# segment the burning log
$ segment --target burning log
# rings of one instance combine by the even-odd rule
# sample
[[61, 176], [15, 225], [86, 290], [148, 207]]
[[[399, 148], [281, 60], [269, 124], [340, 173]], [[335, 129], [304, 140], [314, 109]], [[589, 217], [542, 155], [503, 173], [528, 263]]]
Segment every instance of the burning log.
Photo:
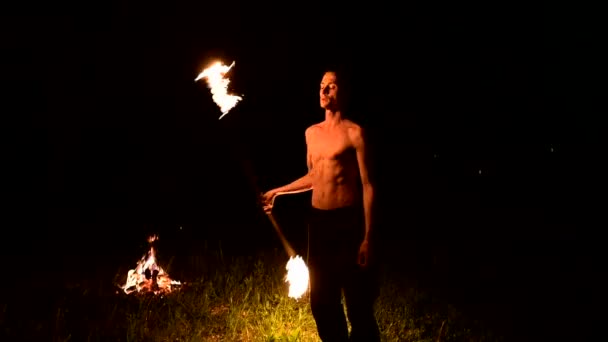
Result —
[[173, 291], [183, 285], [180, 281], [172, 280], [166, 272], [157, 264], [155, 247], [151, 244], [158, 239], [158, 236], [154, 235], [147, 239], [151, 246], [149, 250], [140, 260], [137, 264], [136, 268], [128, 271], [126, 283], [121, 288], [126, 294], [137, 293], [165, 294]]

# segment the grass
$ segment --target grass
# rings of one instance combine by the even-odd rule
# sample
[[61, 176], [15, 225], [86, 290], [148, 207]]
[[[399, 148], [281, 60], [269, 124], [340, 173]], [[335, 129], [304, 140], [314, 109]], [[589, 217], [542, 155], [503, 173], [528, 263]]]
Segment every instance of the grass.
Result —
[[[247, 256], [227, 256], [219, 249], [207, 249], [200, 255], [159, 261], [172, 278], [187, 282], [180, 290], [164, 296], [125, 294], [116, 286], [124, 281], [127, 271], [135, 265], [127, 264], [115, 271], [114, 279], [102, 271], [95, 271], [85, 279], [57, 281], [52, 289], [43, 286], [19, 296], [9, 295], [0, 305], [0, 327], [5, 340], [88, 341], [319, 341], [314, 320], [311, 314], [308, 295], [298, 300], [288, 297], [284, 279], [287, 256], [279, 250], [269, 251]], [[382, 334], [383, 341], [437, 341], [441, 332], [441, 341], [502, 341], [480, 324], [468, 318], [453, 307], [438, 301], [427, 293], [409, 285], [407, 279], [387, 267], [382, 269], [381, 293], [376, 303], [376, 315]]]

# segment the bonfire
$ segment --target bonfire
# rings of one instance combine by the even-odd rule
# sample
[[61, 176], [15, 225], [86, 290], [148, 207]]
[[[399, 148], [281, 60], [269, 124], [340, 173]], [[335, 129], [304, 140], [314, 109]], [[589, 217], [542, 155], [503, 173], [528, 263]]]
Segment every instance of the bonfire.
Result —
[[152, 243], [158, 239], [158, 236], [154, 235], [147, 238], [150, 245], [149, 251], [140, 259], [135, 268], [128, 271], [126, 282], [121, 288], [126, 294], [137, 293], [142, 293], [165, 294], [173, 291], [183, 285], [180, 281], [172, 280], [167, 273], [158, 264], [156, 258], [156, 252]]

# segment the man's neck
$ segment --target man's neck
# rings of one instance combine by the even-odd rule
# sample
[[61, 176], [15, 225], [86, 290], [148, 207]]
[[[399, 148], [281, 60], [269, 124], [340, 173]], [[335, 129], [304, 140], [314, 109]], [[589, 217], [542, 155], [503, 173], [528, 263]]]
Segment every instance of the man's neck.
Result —
[[340, 110], [329, 109], [325, 109], [325, 119], [324, 121], [327, 125], [332, 126], [337, 126], [342, 120], [342, 115]]

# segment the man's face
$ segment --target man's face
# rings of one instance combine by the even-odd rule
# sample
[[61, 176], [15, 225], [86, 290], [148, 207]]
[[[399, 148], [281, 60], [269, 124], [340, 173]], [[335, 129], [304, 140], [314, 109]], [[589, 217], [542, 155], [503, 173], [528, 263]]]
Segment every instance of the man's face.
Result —
[[320, 104], [321, 108], [326, 109], [338, 109], [338, 96], [337, 98], [338, 88], [336, 74], [333, 72], [326, 72], [323, 77], [320, 86]]

